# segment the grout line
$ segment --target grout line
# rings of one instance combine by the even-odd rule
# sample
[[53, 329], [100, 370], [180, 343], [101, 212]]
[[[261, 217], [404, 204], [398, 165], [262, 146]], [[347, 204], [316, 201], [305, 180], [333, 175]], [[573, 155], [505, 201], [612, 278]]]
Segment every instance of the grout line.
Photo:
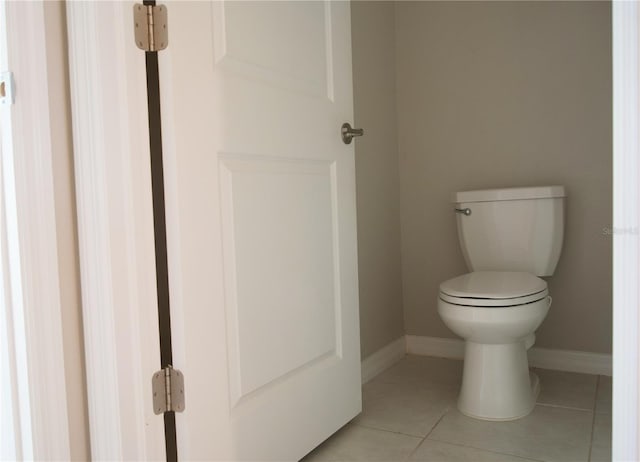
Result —
[[363, 424], [359, 423], [353, 423], [353, 425], [373, 430], [400, 435], [417, 439], [421, 439], [424, 437], [421, 435], [411, 434], [398, 431], [381, 428], [370, 425]]
[[404, 460], [407, 461], [409, 461], [422, 445], [426, 439], [426, 435], [424, 438], [420, 440], [420, 441], [407, 456]]
[[443, 413], [427, 433], [422, 439], [420, 442], [407, 457], [406, 460], [408, 460], [416, 453], [420, 446], [422, 446], [427, 439], [428, 437], [442, 420], [449, 411], [450, 409], [448, 408], [446, 409], [445, 409]]
[[593, 407], [592, 409], [594, 413], [596, 412], [597, 400], [601, 385], [601, 376], [599, 375], [598, 374], [597, 378], [595, 394], [594, 398]]
[[[425, 440], [426, 436], [422, 437], [422, 436], [404, 433], [396, 431], [387, 430], [365, 425], [354, 423], [354, 425], [364, 428], [400, 435], [413, 438], [419, 441], [416, 445], [408, 455], [405, 460], [409, 460], [411, 456], [415, 453]], [[439, 422], [442, 417], [437, 421]]]
[[430, 438], [430, 441], [434, 441], [451, 445], [473, 449], [491, 453], [493, 454], [506, 455], [518, 458], [524, 461], [541, 462], [546, 462], [541, 459], [536, 459], [512, 453], [506, 452], [500, 452], [495, 450], [473, 446], [466, 444], [452, 443], [454, 442], [434, 438]]
[[588, 409], [569, 406], [567, 406], [556, 404], [552, 404], [536, 402], [535, 405], [538, 406], [542, 406], [556, 408], [564, 409], [569, 410], [587, 412], [594, 412], [593, 407], [592, 409]]
[[427, 433], [424, 437], [423, 439], [426, 439], [433, 431], [447, 414], [449, 413], [450, 409], [448, 406], [444, 411], [443, 413], [440, 417], [432, 427]]
[[593, 440], [595, 427], [596, 409], [598, 393], [599, 393], [601, 378], [599, 374], [597, 377], [596, 390], [593, 407], [593, 413], [591, 433], [590, 438], [588, 459], [586, 460], [591, 461], [592, 452], [593, 444]]

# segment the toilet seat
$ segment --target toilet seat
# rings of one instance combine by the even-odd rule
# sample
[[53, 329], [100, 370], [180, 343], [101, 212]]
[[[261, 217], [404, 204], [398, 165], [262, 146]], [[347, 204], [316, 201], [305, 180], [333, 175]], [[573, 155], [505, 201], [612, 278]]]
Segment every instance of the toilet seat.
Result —
[[446, 281], [441, 284], [439, 297], [444, 301], [455, 305], [477, 307], [505, 307], [523, 305], [538, 301], [548, 296], [547, 282], [529, 273], [523, 272], [475, 271]]

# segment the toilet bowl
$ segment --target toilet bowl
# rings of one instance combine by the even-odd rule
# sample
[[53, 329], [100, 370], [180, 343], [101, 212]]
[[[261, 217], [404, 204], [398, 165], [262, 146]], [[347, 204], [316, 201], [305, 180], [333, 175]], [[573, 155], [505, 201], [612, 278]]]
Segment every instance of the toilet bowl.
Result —
[[511, 420], [523, 417], [533, 409], [540, 386], [538, 378], [529, 372], [527, 350], [535, 341], [535, 331], [545, 319], [551, 305], [547, 284], [540, 276], [552, 276], [559, 259], [563, 243], [565, 190], [561, 185], [458, 192], [454, 194], [453, 201], [457, 219], [458, 236], [463, 256], [471, 272], [443, 282], [438, 295], [438, 312], [445, 325], [465, 340], [465, 350], [463, 379], [458, 402], [459, 410], [470, 417], [487, 420]]
[[533, 334], [545, 318], [551, 303], [545, 281], [527, 272], [473, 272], [441, 283], [437, 310], [445, 324], [455, 333], [465, 339], [465, 360], [462, 385], [458, 401], [458, 410], [469, 416], [485, 420], [513, 420], [529, 414], [534, 407], [539, 388], [538, 377], [529, 373], [526, 350], [531, 346]]

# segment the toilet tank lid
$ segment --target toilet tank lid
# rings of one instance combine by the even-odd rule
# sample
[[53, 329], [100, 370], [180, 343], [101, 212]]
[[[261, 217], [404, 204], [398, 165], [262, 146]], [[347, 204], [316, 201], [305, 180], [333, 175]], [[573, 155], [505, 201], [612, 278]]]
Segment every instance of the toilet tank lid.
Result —
[[456, 203], [483, 202], [533, 199], [566, 197], [564, 186], [555, 185], [555, 186], [522, 187], [514, 188], [507, 188], [467, 191], [457, 192], [453, 194], [452, 201]]

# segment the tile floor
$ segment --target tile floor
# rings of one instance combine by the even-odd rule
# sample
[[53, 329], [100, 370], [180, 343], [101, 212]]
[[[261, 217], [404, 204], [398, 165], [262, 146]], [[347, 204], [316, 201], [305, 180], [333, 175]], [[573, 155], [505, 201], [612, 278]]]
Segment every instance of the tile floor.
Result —
[[460, 461], [489, 462], [546, 461], [550, 462], [609, 461], [611, 446], [611, 377], [536, 369], [541, 382], [541, 391], [534, 411], [525, 418], [510, 422], [492, 422], [475, 420], [459, 413], [456, 408], [456, 400], [462, 373], [462, 361], [416, 356], [407, 357], [363, 386], [363, 412], [302, 460], [306, 462], [341, 461], [421, 461], [456, 462]]

